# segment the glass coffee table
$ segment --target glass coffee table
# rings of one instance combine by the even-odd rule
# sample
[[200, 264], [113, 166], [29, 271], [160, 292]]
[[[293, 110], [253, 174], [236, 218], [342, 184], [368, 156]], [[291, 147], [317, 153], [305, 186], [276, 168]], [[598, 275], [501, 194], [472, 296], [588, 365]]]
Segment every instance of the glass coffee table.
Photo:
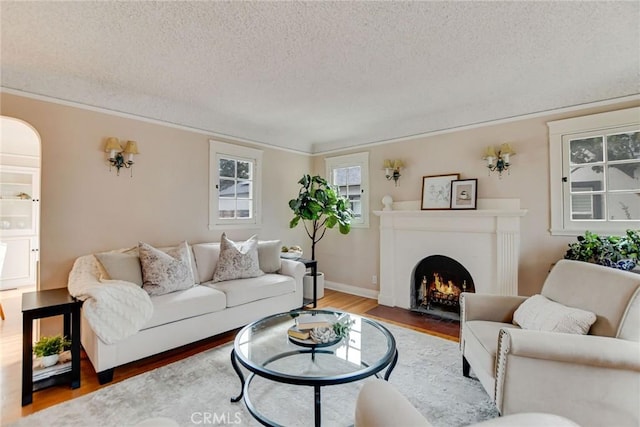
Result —
[[[321, 387], [352, 382], [372, 376], [388, 379], [398, 359], [398, 353], [393, 335], [380, 323], [363, 317], [347, 313], [324, 310], [295, 310], [290, 312], [273, 315], [249, 324], [237, 334], [231, 354], [231, 362], [241, 382], [241, 390], [239, 395], [230, 401], [237, 402], [243, 398], [247, 408], [254, 418], [264, 425], [270, 426], [279, 425], [260, 413], [250, 399], [250, 384], [255, 376], [282, 383], [305, 386], [312, 386], [314, 390], [314, 425], [321, 426]], [[295, 324], [295, 318], [301, 314], [312, 314], [335, 320], [346, 315], [353, 321], [349, 335], [334, 343], [322, 344], [315, 344], [307, 340], [301, 341], [288, 337], [287, 330]], [[250, 371], [246, 380], [237, 362]]]

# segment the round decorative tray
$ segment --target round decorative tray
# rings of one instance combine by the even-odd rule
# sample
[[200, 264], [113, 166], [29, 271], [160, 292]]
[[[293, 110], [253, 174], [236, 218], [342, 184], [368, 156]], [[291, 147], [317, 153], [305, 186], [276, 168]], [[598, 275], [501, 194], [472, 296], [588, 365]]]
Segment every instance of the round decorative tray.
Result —
[[296, 259], [301, 257], [303, 253], [302, 252], [290, 251], [288, 252], [281, 252], [280, 255], [281, 258], [290, 259]]

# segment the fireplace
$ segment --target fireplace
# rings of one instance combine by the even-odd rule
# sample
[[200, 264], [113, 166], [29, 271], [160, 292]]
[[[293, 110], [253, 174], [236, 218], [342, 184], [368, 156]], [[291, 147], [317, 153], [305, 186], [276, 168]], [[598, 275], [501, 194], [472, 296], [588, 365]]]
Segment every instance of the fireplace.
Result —
[[475, 288], [471, 273], [461, 264], [452, 258], [442, 255], [432, 255], [423, 259], [416, 265], [413, 275], [413, 284], [410, 297], [411, 309], [415, 311], [426, 313], [453, 320], [459, 320], [459, 301], [461, 292], [475, 292]]
[[[478, 210], [420, 210], [420, 201], [393, 202], [393, 210], [374, 211], [380, 218], [380, 290], [378, 296], [379, 304], [410, 309], [416, 298], [414, 286], [426, 276], [427, 281], [433, 281], [433, 273], [416, 273], [417, 265], [428, 255], [442, 255], [462, 264], [469, 275], [465, 286], [473, 286], [476, 294], [517, 295], [520, 228], [520, 219], [527, 211], [520, 208], [518, 199], [478, 199]], [[448, 278], [440, 277], [448, 286]], [[439, 308], [446, 313], [441, 304]]]

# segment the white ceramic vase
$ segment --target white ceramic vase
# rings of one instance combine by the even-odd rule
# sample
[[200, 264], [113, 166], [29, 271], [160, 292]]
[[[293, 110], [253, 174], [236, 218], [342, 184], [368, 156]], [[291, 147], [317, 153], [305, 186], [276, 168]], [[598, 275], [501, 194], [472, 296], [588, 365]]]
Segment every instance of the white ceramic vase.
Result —
[[47, 367], [55, 365], [58, 362], [59, 358], [59, 354], [53, 354], [55, 355], [43, 356], [41, 362], [42, 366], [46, 368]]

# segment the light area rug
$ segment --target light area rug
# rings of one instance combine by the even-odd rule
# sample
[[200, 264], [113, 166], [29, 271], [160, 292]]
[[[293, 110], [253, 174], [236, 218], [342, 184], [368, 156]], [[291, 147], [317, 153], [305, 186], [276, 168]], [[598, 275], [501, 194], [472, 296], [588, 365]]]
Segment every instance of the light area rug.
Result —
[[[229, 398], [239, 393], [240, 382], [230, 363], [231, 343], [204, 352], [112, 385], [89, 394], [38, 412], [13, 423], [13, 427], [42, 426], [131, 426], [151, 417], [166, 417], [174, 420], [181, 426], [233, 424], [251, 426], [260, 425], [247, 410], [243, 402], [231, 403]], [[497, 417], [499, 413], [477, 379], [462, 377], [461, 358], [457, 343], [382, 322], [395, 337], [400, 359], [388, 380], [435, 426], [462, 426]], [[280, 424], [288, 426], [312, 426], [314, 418], [313, 407], [313, 387], [286, 385], [255, 377], [250, 392], [252, 402], [267, 417]], [[340, 426], [353, 425], [357, 393], [364, 381], [342, 385], [322, 387], [322, 426]]]

